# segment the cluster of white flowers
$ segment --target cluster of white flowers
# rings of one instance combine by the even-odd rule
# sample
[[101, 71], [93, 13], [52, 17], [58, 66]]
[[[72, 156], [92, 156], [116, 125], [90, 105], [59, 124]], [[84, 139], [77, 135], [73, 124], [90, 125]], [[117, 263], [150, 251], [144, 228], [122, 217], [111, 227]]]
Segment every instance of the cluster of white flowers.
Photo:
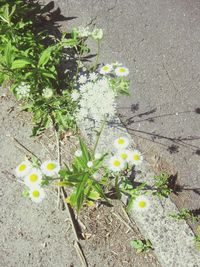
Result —
[[47, 99], [52, 97], [53, 95], [53, 90], [50, 88], [45, 88], [44, 90], [43, 88], [42, 96]]
[[95, 121], [95, 125], [99, 125], [106, 116], [106, 119], [112, 119], [114, 116], [116, 112], [115, 94], [111, 88], [110, 87], [107, 79], [106, 78], [102, 78], [93, 83], [93, 82], [90, 81], [80, 87], [80, 93], [79, 108], [76, 115], [77, 121], [82, 121], [87, 118], [87, 119]]
[[89, 74], [89, 75], [85, 74], [81, 74], [78, 78], [78, 81], [79, 85], [85, 84], [85, 83], [89, 81], [94, 82], [99, 78], [100, 78], [100, 75], [96, 74], [98, 73], [92, 72], [90, 73]]
[[76, 90], [73, 90], [71, 94], [71, 98], [74, 102], [78, 101], [79, 97], [80, 97], [80, 93]]
[[56, 161], [52, 161], [48, 160], [41, 164], [40, 168], [36, 168], [32, 166], [31, 162], [27, 160], [28, 161], [24, 161], [17, 166], [15, 170], [16, 176], [19, 178], [23, 178], [24, 180], [25, 185], [28, 187], [29, 191], [29, 196], [33, 202], [38, 203], [42, 201], [44, 199], [45, 195], [44, 189], [41, 186], [43, 175], [50, 177], [53, 177], [57, 175], [60, 169], [59, 165]]
[[17, 86], [15, 90], [18, 98], [19, 99], [28, 98], [30, 94], [30, 87], [31, 89], [30, 85], [24, 82], [22, 82], [18, 87]]
[[97, 40], [101, 40], [103, 37], [103, 30], [100, 28], [95, 28], [91, 31], [88, 26], [84, 27], [83, 26], [79, 26], [79, 27], [75, 29], [75, 30], [80, 38], [86, 38], [91, 36], [93, 39]]
[[91, 33], [88, 26], [87, 27], [79, 26], [79, 27], [75, 29], [79, 37], [82, 38], [89, 37]]
[[92, 38], [96, 40], [101, 40], [103, 37], [103, 30], [100, 28], [94, 28], [91, 34]]
[[94, 72], [91, 72], [89, 75], [89, 80], [93, 82], [95, 82], [98, 78], [98, 74]]
[[84, 75], [80, 75], [78, 81], [79, 84], [85, 84], [87, 81], [87, 77], [84, 73]]
[[126, 77], [129, 73], [129, 69], [126, 67], [122, 66], [122, 64], [117, 62], [115, 62], [117, 63], [107, 64], [101, 67], [100, 72], [100, 74], [104, 75], [112, 73], [113, 74], [114, 74], [119, 77]]
[[118, 172], [123, 170], [127, 165], [127, 164], [134, 165], [136, 166], [141, 164], [143, 161], [143, 155], [137, 150], [133, 150], [133, 151], [128, 149], [129, 144], [129, 140], [125, 137], [118, 137], [114, 142], [114, 146], [117, 150], [117, 151], [116, 155], [112, 156], [109, 161], [109, 169], [114, 172]]

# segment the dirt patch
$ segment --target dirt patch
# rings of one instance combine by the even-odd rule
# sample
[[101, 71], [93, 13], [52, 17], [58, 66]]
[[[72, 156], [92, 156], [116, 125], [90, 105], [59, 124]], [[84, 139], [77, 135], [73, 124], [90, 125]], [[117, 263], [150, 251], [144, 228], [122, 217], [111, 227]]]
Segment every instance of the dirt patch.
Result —
[[[137, 254], [130, 244], [130, 241], [134, 239], [142, 239], [142, 237], [134, 222], [130, 222], [130, 220], [124, 211], [124, 207], [120, 201], [112, 201], [113, 207], [109, 207], [102, 205], [96, 208], [85, 209], [81, 212], [80, 217], [81, 221], [85, 226], [84, 234], [88, 240], [81, 242], [83, 248], [88, 260], [89, 266], [95, 267], [110, 266], [108, 267], [117, 266], [121, 267], [144, 266], [156, 267], [160, 266], [156, 260], [155, 256], [152, 252]], [[98, 261], [95, 260], [94, 253], [96, 258], [98, 258]]]

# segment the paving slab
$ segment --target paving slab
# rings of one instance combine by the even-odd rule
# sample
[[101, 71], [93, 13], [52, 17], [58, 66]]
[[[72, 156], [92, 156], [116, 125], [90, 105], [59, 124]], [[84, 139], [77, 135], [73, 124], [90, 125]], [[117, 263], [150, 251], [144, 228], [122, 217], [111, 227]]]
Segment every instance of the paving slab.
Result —
[[41, 204], [37, 205], [31, 202], [30, 199], [23, 199], [22, 194], [25, 186], [18, 182], [15, 176], [15, 166], [22, 162], [26, 153], [21, 146], [17, 146], [12, 138], [15, 138], [42, 159], [50, 159], [50, 156], [42, 146], [38, 139], [31, 138], [31, 126], [30, 124], [31, 118], [30, 114], [21, 113], [17, 107], [19, 103], [9, 96], [4, 96], [4, 92], [2, 88], [0, 97], [1, 109], [0, 121], [1, 125], [0, 132], [0, 145], [1, 149], [0, 164], [1, 168], [0, 173], [0, 207], [1, 211], [0, 218], [0, 266], [5, 267], [15, 267], [36, 266], [41, 267], [50, 266], [65, 267], [80, 266], [80, 262], [72, 243], [74, 239], [70, 226], [66, 211], [58, 210], [57, 205], [57, 194], [49, 189], [47, 196]]

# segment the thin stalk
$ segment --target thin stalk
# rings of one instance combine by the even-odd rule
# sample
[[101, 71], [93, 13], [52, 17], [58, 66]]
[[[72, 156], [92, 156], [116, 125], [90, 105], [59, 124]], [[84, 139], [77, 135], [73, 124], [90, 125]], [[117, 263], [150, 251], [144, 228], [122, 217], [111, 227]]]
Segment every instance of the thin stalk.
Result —
[[96, 141], [94, 147], [92, 155], [93, 157], [95, 155], [96, 149], [98, 145], [101, 135], [105, 126], [106, 120], [105, 116], [101, 126], [100, 131], [98, 132]]
[[49, 178], [51, 179], [46, 178], [42, 180], [49, 181], [60, 180], [60, 178]]
[[[58, 163], [61, 167], [61, 160], [60, 145], [60, 138], [59, 133], [55, 124], [54, 125], [54, 130], [56, 139], [57, 151], [57, 157]], [[59, 186], [56, 188], [58, 189], [57, 202], [57, 208], [59, 209], [61, 194], [61, 190]], [[60, 181], [62, 180], [60, 179], [59, 179]]]
[[80, 47], [81, 45], [80, 52], [78, 50], [76, 45], [76, 50], [78, 54], [78, 64], [75, 77], [76, 77], [76, 82], [77, 80], [80, 68], [81, 59], [83, 52], [84, 52], [82, 43], [81, 42]]
[[100, 50], [100, 40], [97, 40], [97, 54], [95, 63], [92, 69], [95, 70], [96, 69], [99, 62]]
[[19, 141], [14, 137], [11, 136], [11, 138], [13, 141], [14, 142], [18, 145], [18, 148], [21, 148], [27, 152], [31, 155], [34, 156], [41, 164], [41, 161], [39, 157], [34, 154], [31, 150], [26, 147], [21, 143], [19, 142], [21, 141]]
[[60, 141], [60, 137], [59, 132], [55, 129], [56, 144], [57, 146], [57, 157], [59, 165], [61, 165], [61, 156]]
[[118, 174], [115, 178], [115, 188], [117, 195], [117, 196], [120, 200], [121, 196], [121, 193], [120, 192], [118, 182], [119, 184], [119, 179]]

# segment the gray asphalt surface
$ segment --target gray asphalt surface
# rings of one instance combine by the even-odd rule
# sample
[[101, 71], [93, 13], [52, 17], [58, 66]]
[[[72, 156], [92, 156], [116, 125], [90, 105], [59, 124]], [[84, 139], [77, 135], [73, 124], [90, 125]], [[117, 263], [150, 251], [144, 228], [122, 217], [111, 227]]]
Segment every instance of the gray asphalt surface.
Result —
[[115, 0], [105, 1], [85, 0], [56, 0], [55, 4], [59, 6], [63, 15], [77, 18], [63, 23], [65, 31], [73, 26], [84, 25], [96, 25], [103, 28], [105, 32], [105, 37], [101, 47], [101, 62], [110, 63], [116, 60], [122, 62], [130, 68], [131, 90], [131, 97], [121, 97], [119, 104], [119, 114], [121, 119], [148, 160], [155, 156], [158, 169], [165, 170], [178, 174], [178, 183], [188, 189], [180, 191], [177, 200], [178, 206], [187, 207], [193, 209], [199, 209], [200, 179], [200, 93], [200, 40], [200, 0], [187, 0], [127, 0], [123, 1]]

